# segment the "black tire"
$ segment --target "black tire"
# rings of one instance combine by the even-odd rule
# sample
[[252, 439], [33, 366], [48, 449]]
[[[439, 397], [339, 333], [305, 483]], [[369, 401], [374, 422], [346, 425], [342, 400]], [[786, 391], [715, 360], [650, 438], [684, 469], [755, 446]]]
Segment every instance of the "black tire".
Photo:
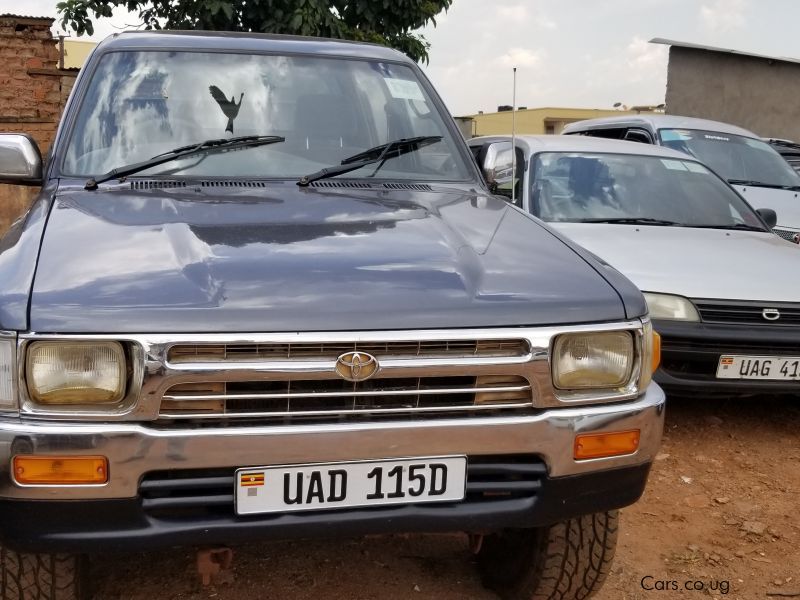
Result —
[[509, 600], [583, 600], [591, 597], [600, 589], [609, 571], [614, 557], [618, 532], [618, 511], [586, 515], [544, 528], [508, 530], [485, 537], [477, 558], [483, 584]]
[[90, 597], [87, 588], [87, 562], [84, 556], [57, 554], [35, 554], [15, 552], [0, 545], [0, 561], [1, 577], [0, 600], [86, 600]]

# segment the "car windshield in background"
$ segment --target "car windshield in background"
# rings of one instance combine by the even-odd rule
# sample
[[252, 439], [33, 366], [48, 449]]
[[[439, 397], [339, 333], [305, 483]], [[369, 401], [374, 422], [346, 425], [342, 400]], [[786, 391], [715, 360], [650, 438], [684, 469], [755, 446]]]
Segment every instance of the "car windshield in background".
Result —
[[616, 154], [556, 153], [542, 153], [533, 158], [532, 212], [544, 220], [552, 222], [610, 222], [645, 225], [763, 229], [763, 225], [756, 214], [733, 190], [701, 164], [691, 160]]
[[741, 182], [747, 181], [751, 185], [764, 184], [768, 186], [791, 187], [800, 185], [800, 177], [777, 152], [766, 143], [760, 140], [721, 132], [679, 129], [660, 129], [659, 136], [663, 146], [692, 155], [715, 171], [725, 179]]
[[[396, 139], [423, 136], [442, 136], [442, 140], [410, 153], [388, 158], [376, 176], [383, 179], [466, 180], [471, 174], [431, 98], [410, 67], [393, 63], [315, 57], [182, 52], [150, 52], [128, 51], [104, 55], [83, 99], [63, 163], [64, 174], [91, 177], [121, 166], [143, 161], [174, 148], [204, 140], [247, 135], [285, 137], [284, 143], [206, 155], [189, 156], [145, 171], [141, 175], [295, 178], [338, 163], [343, 159]], [[376, 168], [372, 165], [346, 174], [350, 178], [369, 177]]]

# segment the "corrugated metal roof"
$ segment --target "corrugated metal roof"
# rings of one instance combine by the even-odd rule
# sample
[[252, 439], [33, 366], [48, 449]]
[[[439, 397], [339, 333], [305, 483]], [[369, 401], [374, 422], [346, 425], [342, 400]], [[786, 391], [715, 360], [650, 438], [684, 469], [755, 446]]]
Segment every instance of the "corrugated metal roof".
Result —
[[728, 49], [704, 45], [661, 38], [652, 38], [649, 43], [660, 44], [685, 48], [702, 50], [706, 51], [731, 54], [773, 61], [777, 61], [791, 63], [800, 64], [800, 59], [785, 57], [776, 57], [741, 51], [733, 49]]
[[2, 13], [4, 14], [0, 14], [0, 19], [5, 18], [35, 20], [52, 21], [56, 20], [52, 17], [41, 16], [29, 15], [25, 15], [6, 13]]

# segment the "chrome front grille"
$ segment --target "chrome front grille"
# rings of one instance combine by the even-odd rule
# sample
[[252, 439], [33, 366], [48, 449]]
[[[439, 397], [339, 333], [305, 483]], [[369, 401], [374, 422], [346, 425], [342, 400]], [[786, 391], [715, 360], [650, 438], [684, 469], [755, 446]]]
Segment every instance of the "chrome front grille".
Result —
[[523, 409], [531, 407], [531, 386], [523, 376], [461, 376], [398, 378], [381, 378], [360, 382], [351, 382], [340, 379], [190, 383], [172, 386], [162, 398], [160, 417], [174, 419], [227, 417], [232, 418], [252, 418], [348, 416], [406, 413]]
[[[785, 304], [755, 303], [743, 304], [735, 302], [699, 300], [694, 300], [695, 304], [703, 322], [712, 323], [755, 324], [777, 326], [800, 326], [800, 304]], [[772, 317], [766, 319], [765, 314]]]
[[340, 342], [241, 344], [181, 344], [172, 346], [168, 352], [168, 360], [174, 364], [200, 362], [241, 362], [271, 360], [334, 360], [344, 353], [356, 351], [368, 353], [380, 358], [402, 359], [467, 357], [484, 358], [509, 357], [521, 357], [529, 354], [530, 346], [526, 340], [515, 339], [451, 340]]

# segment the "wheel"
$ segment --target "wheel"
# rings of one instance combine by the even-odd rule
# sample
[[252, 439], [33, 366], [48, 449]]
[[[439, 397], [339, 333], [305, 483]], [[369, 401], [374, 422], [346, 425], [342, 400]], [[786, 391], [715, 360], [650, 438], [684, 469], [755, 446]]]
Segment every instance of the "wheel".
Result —
[[85, 600], [89, 597], [87, 589], [87, 559], [82, 556], [59, 554], [35, 554], [15, 552], [0, 545], [0, 575], [2, 576], [0, 592], [0, 600]]
[[483, 584], [509, 600], [581, 600], [589, 598], [600, 589], [609, 571], [615, 552], [618, 529], [618, 511], [586, 515], [544, 528], [508, 530], [485, 537], [477, 558]]

